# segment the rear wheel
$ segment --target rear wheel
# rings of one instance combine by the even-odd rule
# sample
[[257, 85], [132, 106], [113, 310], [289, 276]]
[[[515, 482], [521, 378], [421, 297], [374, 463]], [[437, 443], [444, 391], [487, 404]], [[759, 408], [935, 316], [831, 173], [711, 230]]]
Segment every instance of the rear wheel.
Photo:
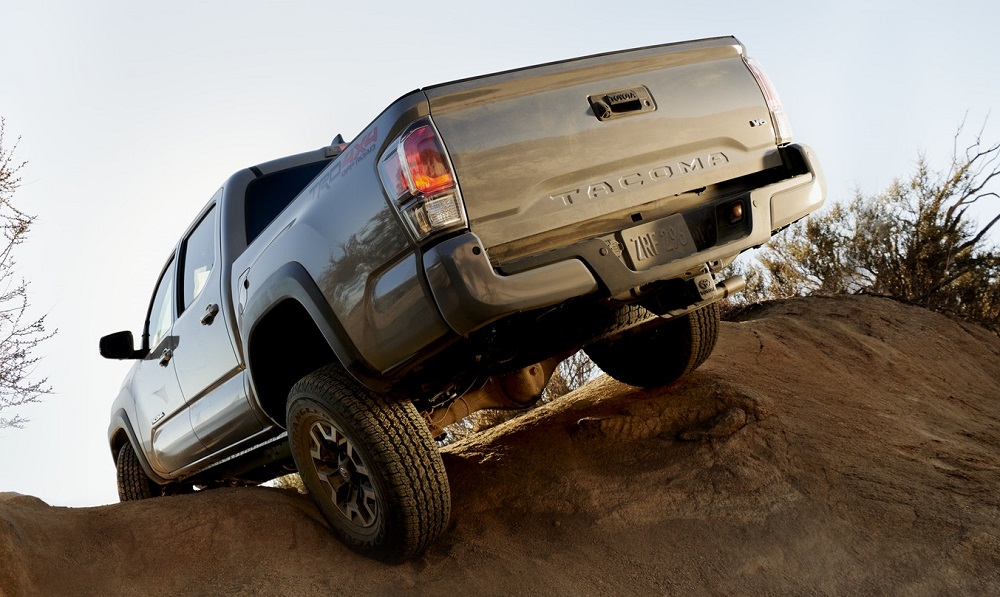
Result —
[[398, 400], [368, 390], [338, 366], [330, 366], [306, 376], [292, 388], [289, 396], [287, 418], [292, 454], [304, 484], [323, 515], [338, 536], [354, 550], [387, 561], [400, 561], [420, 553], [443, 531], [450, 517], [450, 491], [443, 462], [425, 422], [410, 401]]
[[[720, 316], [717, 304], [713, 303], [696, 311], [664, 321], [655, 327], [646, 327], [601, 340], [586, 347], [585, 352], [603, 371], [615, 379], [630, 385], [642, 387], [657, 387], [673, 383], [694, 370], [706, 360], [714, 348], [718, 336]], [[618, 320], [627, 323], [636, 322], [650, 318], [650, 313], [638, 305], [619, 307]]]
[[119, 451], [116, 462], [119, 498], [123, 502], [150, 498], [161, 496], [161, 488], [146, 475], [136, 454], [131, 444], [127, 442]]

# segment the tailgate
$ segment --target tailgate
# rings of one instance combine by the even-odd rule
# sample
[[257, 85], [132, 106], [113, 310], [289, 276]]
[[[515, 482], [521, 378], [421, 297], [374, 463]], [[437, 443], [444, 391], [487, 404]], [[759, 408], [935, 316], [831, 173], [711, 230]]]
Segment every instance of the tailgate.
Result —
[[757, 83], [743, 61], [744, 48], [735, 38], [727, 37], [625, 51], [516, 70], [425, 89], [432, 117], [451, 157], [473, 231], [480, 237], [493, 259], [504, 261], [622, 228], [629, 223], [689, 206], [705, 187], [780, 165], [770, 113]]

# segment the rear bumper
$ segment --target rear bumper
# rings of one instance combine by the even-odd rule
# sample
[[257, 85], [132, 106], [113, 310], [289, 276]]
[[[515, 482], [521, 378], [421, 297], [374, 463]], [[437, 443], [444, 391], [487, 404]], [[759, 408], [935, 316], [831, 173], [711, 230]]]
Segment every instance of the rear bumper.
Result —
[[729, 259], [748, 249], [763, 245], [776, 232], [816, 210], [823, 204], [826, 192], [825, 178], [812, 150], [803, 145], [792, 145], [782, 149], [785, 161], [796, 175], [745, 193], [752, 216], [752, 228], [741, 238], [706, 248], [683, 258], [641, 271], [631, 269], [605, 238], [592, 238], [558, 250], [503, 265], [499, 273], [489, 261], [485, 247], [474, 233], [468, 232], [444, 241], [423, 254], [423, 264], [431, 292], [445, 322], [458, 334], [465, 335], [489, 323], [513, 314], [558, 304], [572, 298], [600, 291], [604, 296], [614, 296], [656, 281], [692, 277], [704, 264]]
[[595, 292], [599, 287], [593, 275], [579, 259], [569, 259], [547, 264], [513, 275], [498, 274], [489, 261], [479, 238], [474, 233], [466, 233], [438, 244], [424, 254], [424, 265], [429, 285], [443, 318], [454, 331], [463, 335], [491, 322], [511, 314], [557, 304], [574, 297]]
[[821, 207], [826, 199], [827, 183], [821, 167], [812, 149], [808, 146], [793, 144], [783, 149], [786, 161], [793, 162], [803, 172], [795, 177], [762, 188], [752, 193], [753, 200], [768, 204], [770, 211], [770, 228], [772, 234], [797, 221]]

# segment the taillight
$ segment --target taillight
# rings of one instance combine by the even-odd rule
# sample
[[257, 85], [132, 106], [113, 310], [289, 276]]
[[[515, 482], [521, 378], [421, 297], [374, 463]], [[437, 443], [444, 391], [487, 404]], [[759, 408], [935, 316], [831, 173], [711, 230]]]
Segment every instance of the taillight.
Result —
[[744, 59], [760, 88], [772, 116], [775, 132], [776, 144], [783, 145], [792, 141], [792, 130], [775, 87], [761, 65], [753, 58], [745, 57]]
[[395, 205], [403, 216], [415, 238], [420, 241], [433, 233], [466, 225], [467, 219], [448, 157], [433, 127], [424, 121], [403, 134], [390, 144], [380, 160], [379, 171], [383, 185]]
[[403, 172], [403, 169], [399, 159], [397, 158], [395, 148], [391, 152], [387, 152], [387, 158], [380, 163], [380, 176], [384, 186], [392, 198], [396, 199], [405, 194], [408, 190], [408, 182]]
[[405, 171], [411, 190], [427, 195], [454, 187], [454, 181], [450, 168], [446, 162], [444, 152], [433, 129], [427, 124], [418, 128], [406, 136], [401, 144], [402, 156], [407, 166]]

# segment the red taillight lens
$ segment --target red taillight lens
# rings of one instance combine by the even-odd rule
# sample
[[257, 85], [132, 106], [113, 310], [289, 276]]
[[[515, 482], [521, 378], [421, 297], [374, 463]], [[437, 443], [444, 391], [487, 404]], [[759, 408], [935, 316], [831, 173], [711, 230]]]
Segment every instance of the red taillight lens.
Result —
[[454, 187], [454, 179], [445, 158], [443, 150], [432, 127], [425, 125], [416, 129], [404, 138], [401, 145], [402, 157], [406, 165], [405, 174], [412, 192], [428, 195]]

